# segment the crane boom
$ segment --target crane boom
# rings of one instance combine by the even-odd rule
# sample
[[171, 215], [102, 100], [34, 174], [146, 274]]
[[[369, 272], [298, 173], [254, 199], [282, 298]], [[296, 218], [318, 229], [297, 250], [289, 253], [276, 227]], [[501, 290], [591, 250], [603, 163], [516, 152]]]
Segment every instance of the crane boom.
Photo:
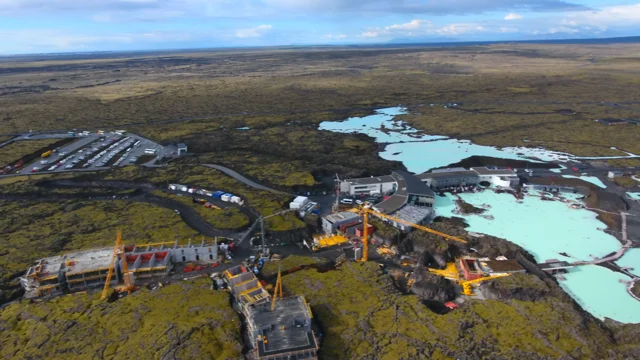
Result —
[[413, 227], [417, 229], [435, 234], [445, 238], [451, 240], [463, 243], [467, 243], [467, 241], [460, 238], [443, 233], [424, 226], [412, 223], [408, 221], [397, 218], [368, 209], [366, 211], [371, 213], [377, 216], [384, 218]]
[[441, 236], [448, 240], [451, 240], [463, 243], [467, 243], [467, 241], [457, 237], [453, 236], [431, 229], [427, 227], [412, 223], [408, 221], [404, 220], [372, 210], [368, 205], [360, 207], [359, 212], [363, 217], [363, 235], [362, 239], [363, 243], [363, 248], [362, 261], [368, 261], [368, 228], [369, 214], [403, 224], [420, 230]]

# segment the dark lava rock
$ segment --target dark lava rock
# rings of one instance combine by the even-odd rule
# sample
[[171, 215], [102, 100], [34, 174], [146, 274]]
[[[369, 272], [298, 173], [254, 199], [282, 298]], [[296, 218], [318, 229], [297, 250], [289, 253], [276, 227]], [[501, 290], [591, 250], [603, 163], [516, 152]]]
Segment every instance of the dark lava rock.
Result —
[[513, 299], [523, 301], [537, 301], [549, 295], [552, 291], [545, 282], [533, 275], [523, 274], [514, 274], [508, 277], [497, 279], [487, 283], [484, 289], [485, 295], [489, 295], [499, 300], [509, 300]]
[[411, 288], [411, 292], [415, 294], [423, 300], [433, 300], [443, 302], [454, 300], [456, 293], [455, 288], [452, 282], [442, 277], [429, 273], [423, 268], [415, 271], [413, 275], [416, 281]]

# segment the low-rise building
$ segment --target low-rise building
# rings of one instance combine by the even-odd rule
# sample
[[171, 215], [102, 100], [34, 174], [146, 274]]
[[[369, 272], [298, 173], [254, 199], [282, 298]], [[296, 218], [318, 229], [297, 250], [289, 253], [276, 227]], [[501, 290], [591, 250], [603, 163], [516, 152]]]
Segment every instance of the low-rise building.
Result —
[[186, 154], [188, 152], [188, 148], [186, 144], [182, 143], [181, 143], [177, 145], [178, 156], [182, 155]]
[[519, 185], [520, 180], [516, 173], [512, 170], [508, 169], [490, 169], [486, 167], [476, 167], [470, 169], [477, 173], [479, 177], [479, 182], [487, 182], [493, 185], [503, 187], [514, 187]]
[[389, 175], [365, 178], [347, 179], [341, 182], [340, 187], [340, 191], [351, 196], [356, 196], [376, 194], [384, 194], [396, 191], [397, 187], [396, 179]]
[[431, 188], [439, 190], [440, 189], [451, 188], [465, 186], [477, 185], [480, 182], [478, 173], [472, 170], [467, 170], [463, 168], [450, 168], [448, 169], [444, 169], [434, 170], [431, 172], [417, 175], [418, 178]]
[[623, 171], [613, 170], [608, 172], [608, 178], [613, 179], [617, 177], [623, 176]]
[[341, 212], [328, 215], [322, 218], [322, 223], [323, 231], [327, 234], [334, 234], [338, 230], [341, 225], [349, 223], [360, 219], [360, 216], [358, 214], [351, 212]]

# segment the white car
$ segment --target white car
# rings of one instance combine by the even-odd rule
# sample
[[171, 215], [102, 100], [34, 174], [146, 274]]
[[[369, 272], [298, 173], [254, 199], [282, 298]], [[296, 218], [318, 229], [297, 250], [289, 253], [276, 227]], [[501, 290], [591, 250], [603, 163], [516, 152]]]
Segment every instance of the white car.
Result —
[[365, 203], [361, 200], [355, 200], [356, 204], [361, 205], [362, 205]]
[[351, 205], [354, 202], [353, 199], [344, 198], [346, 199], [342, 199], [341, 198], [340, 203], [345, 204]]

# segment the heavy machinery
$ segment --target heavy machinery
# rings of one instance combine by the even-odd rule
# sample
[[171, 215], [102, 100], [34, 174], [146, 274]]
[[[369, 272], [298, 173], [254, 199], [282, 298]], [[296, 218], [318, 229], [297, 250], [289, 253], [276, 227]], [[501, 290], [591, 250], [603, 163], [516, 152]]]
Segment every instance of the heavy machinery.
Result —
[[463, 289], [463, 294], [468, 296], [472, 296], [473, 295], [472, 284], [482, 283], [483, 282], [498, 278], [509, 276], [511, 274], [498, 274], [494, 275], [480, 278], [473, 280], [464, 281], [466, 280], [459, 281]]
[[115, 269], [115, 265], [116, 259], [120, 259], [122, 266], [122, 271], [124, 278], [125, 285], [120, 287], [116, 288], [116, 292], [125, 292], [130, 293], [136, 289], [128, 269], [124, 246], [120, 229], [117, 229], [117, 238], [116, 243], [106, 279], [101, 298], [103, 300], [107, 298], [112, 276]]
[[363, 217], [363, 234], [362, 238], [363, 246], [363, 252], [361, 261], [365, 262], [368, 261], [368, 235], [369, 215], [373, 215], [385, 219], [406, 225], [424, 231], [438, 235], [448, 240], [451, 240], [463, 243], [467, 243], [466, 241], [460, 238], [443, 233], [421, 225], [416, 224], [388, 215], [381, 213], [371, 209], [371, 204], [366, 203], [356, 211]]

